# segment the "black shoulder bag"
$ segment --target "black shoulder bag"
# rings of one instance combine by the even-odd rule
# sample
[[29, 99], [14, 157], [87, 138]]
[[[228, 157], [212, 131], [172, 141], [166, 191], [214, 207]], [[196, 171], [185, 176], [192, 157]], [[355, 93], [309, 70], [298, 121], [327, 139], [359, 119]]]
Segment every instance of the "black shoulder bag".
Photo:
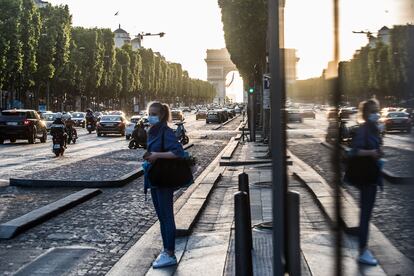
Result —
[[[374, 184], [378, 181], [378, 178], [380, 174], [380, 169], [378, 164], [376, 160], [370, 156], [352, 156], [347, 158], [347, 163], [345, 175], [346, 180], [350, 182], [353, 186], [363, 186], [367, 185]], [[367, 134], [366, 132], [365, 137], [365, 147], [367, 147]]]
[[[193, 178], [192, 171], [189, 163], [187, 159], [182, 158], [168, 159], [163, 159], [159, 158], [152, 164], [148, 174], [149, 179], [152, 186], [159, 188], [179, 188], [188, 184], [192, 182]], [[165, 152], [164, 143], [165, 137], [165, 133], [164, 129], [162, 133], [161, 150], [163, 152]]]

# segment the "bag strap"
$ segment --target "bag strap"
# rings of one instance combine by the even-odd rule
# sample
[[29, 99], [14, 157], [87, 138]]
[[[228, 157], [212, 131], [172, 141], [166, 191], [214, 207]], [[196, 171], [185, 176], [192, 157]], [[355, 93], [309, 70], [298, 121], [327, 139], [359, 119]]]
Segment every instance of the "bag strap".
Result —
[[165, 152], [164, 142], [165, 138], [165, 128], [163, 128], [161, 136], [161, 152]]

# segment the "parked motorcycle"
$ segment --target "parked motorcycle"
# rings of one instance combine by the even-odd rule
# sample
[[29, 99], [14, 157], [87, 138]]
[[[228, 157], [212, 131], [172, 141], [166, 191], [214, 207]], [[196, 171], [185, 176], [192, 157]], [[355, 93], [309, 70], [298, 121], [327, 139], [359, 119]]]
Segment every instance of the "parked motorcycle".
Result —
[[187, 131], [186, 130], [184, 126], [185, 123], [183, 122], [179, 122], [174, 125], [177, 125], [177, 129], [175, 130], [175, 134], [179, 142], [183, 145], [185, 145], [189, 143], [189, 138], [186, 134]]

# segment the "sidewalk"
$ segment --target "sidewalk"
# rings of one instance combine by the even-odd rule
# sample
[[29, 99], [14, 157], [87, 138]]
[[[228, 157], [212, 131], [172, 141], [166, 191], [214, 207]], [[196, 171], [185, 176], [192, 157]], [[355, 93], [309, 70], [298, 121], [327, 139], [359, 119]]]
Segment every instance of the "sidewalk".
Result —
[[[209, 201], [202, 213], [188, 241], [186, 249], [174, 275], [193, 275], [196, 270], [198, 275], [235, 275], [234, 228], [233, 219], [234, 215], [233, 194], [237, 191], [238, 183], [238, 175], [243, 172], [249, 175], [251, 202], [252, 225], [272, 220], [271, 192], [271, 169], [270, 164], [226, 167], [223, 173], [223, 177], [213, 191]], [[333, 275], [334, 249], [334, 236], [329, 221], [318, 207], [312, 196], [305, 186], [290, 175], [289, 180], [290, 189], [299, 192], [301, 197], [300, 215], [301, 223], [302, 275]], [[272, 232], [268, 230], [260, 230], [253, 229], [253, 242], [254, 250], [252, 251], [254, 271], [254, 275], [272, 275]], [[345, 236], [344, 240], [343, 259], [345, 270], [343, 275], [386, 275], [380, 266], [374, 267], [359, 266], [356, 260], [358, 253], [357, 239]], [[263, 156], [266, 150], [260, 143], [246, 143], [238, 146], [231, 160], [236, 161], [251, 160], [258, 156]]]
[[[239, 166], [217, 166], [225, 149], [200, 178], [200, 183], [193, 187], [193, 191], [186, 196], [180, 198], [181, 202], [177, 202], [176, 221], [186, 220], [187, 211], [183, 212], [187, 205], [193, 206], [191, 200], [197, 198], [206, 182], [214, 182], [209, 190], [208, 195], [204, 196], [205, 203], [200, 208], [195, 219], [184, 236], [177, 238], [176, 242], [178, 266], [161, 269], [153, 269], [149, 267], [161, 248], [158, 223], [154, 225], [142, 239], [121, 259], [108, 275], [219, 275], [235, 275], [234, 226], [234, 194], [238, 188], [238, 175], [243, 172], [249, 174], [252, 225], [272, 221], [271, 180], [271, 164], [251, 164], [252, 160], [264, 160], [255, 158], [265, 155], [267, 147], [258, 143], [240, 143], [232, 155], [230, 161]], [[297, 179], [294, 175], [291, 167], [289, 171], [289, 190], [300, 192], [301, 264], [302, 275], [329, 276], [334, 275], [334, 236], [331, 223], [325, 209], [319, 208], [320, 204], [304, 182]], [[254, 227], [253, 234], [253, 261], [254, 275], [272, 275], [272, 254], [273, 250], [271, 230], [258, 230]], [[381, 266], [374, 267], [362, 266], [357, 263], [358, 249], [357, 239], [344, 235], [343, 246], [343, 253], [344, 275], [357, 275], [378, 276], [387, 275]], [[294, 157], [293, 168], [297, 169], [297, 158]], [[244, 160], [249, 160], [249, 165], [240, 165]], [[310, 175], [313, 171], [308, 171], [301, 171]], [[377, 256], [382, 265], [381, 256]]]

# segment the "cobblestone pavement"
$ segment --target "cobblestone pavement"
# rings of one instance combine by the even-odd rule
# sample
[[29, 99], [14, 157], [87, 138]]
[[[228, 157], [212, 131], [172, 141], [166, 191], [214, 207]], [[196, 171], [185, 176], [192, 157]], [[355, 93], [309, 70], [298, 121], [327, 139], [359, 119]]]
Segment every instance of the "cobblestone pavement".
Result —
[[[140, 178], [121, 188], [104, 189], [102, 194], [10, 240], [0, 242], [0, 274], [8, 275], [15, 271], [24, 264], [28, 263], [40, 254], [53, 247], [72, 246], [83, 246], [92, 247], [96, 250], [70, 275], [105, 275], [116, 262], [142, 235], [156, 220], [151, 200], [145, 201], [143, 191], [143, 180]], [[225, 146], [226, 141], [200, 141], [189, 151], [198, 158], [198, 166], [195, 174], [196, 178], [202, 171], [217, 155]]]
[[[372, 221], [391, 241], [401, 252], [414, 261], [414, 236], [412, 232], [414, 228], [414, 196], [414, 183], [402, 185], [391, 184], [385, 181], [385, 187], [384, 191], [378, 193]], [[328, 183], [332, 183], [333, 176], [333, 172], [330, 160], [331, 152], [329, 149], [314, 141], [298, 140], [292, 140], [289, 147], [293, 154], [294, 154], [307, 163], [321, 175]], [[359, 198], [358, 190], [350, 186], [345, 187], [355, 199]]]

